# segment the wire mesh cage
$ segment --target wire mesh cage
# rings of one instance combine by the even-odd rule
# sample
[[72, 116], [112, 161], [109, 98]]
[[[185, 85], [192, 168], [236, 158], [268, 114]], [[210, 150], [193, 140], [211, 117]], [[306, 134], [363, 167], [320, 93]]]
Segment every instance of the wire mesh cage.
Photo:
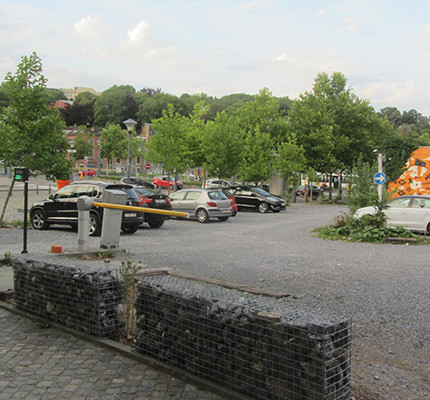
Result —
[[215, 285], [166, 275], [138, 278], [139, 296], [136, 304], [137, 322], [137, 334], [133, 350], [138, 353], [155, 358], [196, 376], [220, 384], [252, 399], [331, 400], [350, 399], [351, 323], [349, 319], [315, 314], [290, 302], [219, 287]]
[[123, 330], [123, 324], [118, 317], [122, 294], [120, 285], [114, 273], [110, 270], [89, 268], [76, 262], [66, 262], [58, 263], [27, 259], [16, 261], [14, 267], [14, 286], [15, 290], [14, 299], [17, 307], [30, 313], [88, 334], [99, 337], [113, 337]]

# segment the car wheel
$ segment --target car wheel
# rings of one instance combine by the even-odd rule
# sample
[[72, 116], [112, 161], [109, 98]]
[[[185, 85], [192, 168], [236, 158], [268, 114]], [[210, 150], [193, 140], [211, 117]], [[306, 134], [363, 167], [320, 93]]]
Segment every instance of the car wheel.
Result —
[[196, 215], [197, 218], [200, 223], [207, 223], [209, 220], [209, 216], [206, 210], [201, 208], [197, 210]]
[[229, 217], [218, 217], [218, 220], [222, 222], [227, 221]]
[[46, 215], [45, 211], [41, 209], [36, 209], [31, 215], [31, 221], [33, 228], [37, 229], [38, 230], [45, 230], [49, 227], [49, 223], [47, 221]]
[[90, 212], [89, 223], [89, 235], [92, 236], [100, 236], [101, 234], [101, 222], [99, 217], [97, 213], [93, 212], [91, 214]]
[[267, 203], [265, 202], [261, 202], [258, 207], [258, 211], [261, 213], [267, 213], [269, 209], [269, 207]]
[[237, 214], [237, 212], [235, 211], [232, 212], [232, 217], [236, 216]]
[[164, 225], [164, 220], [161, 220], [157, 221], [149, 221], [148, 224], [150, 227], [155, 229], [159, 228]]
[[134, 234], [138, 230], [140, 225], [138, 224], [130, 226], [125, 226], [121, 228], [122, 231], [127, 234]]

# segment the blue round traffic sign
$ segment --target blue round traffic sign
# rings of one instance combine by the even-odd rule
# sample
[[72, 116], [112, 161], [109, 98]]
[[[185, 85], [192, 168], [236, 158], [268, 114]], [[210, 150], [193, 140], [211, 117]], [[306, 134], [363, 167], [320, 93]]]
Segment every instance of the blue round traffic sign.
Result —
[[374, 180], [376, 184], [380, 184], [381, 185], [385, 183], [386, 179], [386, 175], [382, 172], [378, 172], [374, 177]]

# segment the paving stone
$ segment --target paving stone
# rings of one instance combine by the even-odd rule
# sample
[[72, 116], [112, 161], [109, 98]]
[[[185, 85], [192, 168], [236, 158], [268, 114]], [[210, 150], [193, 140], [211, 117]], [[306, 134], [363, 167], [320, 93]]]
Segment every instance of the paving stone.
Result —
[[200, 390], [194, 385], [184, 382], [154, 368], [89, 343], [76, 337], [53, 328], [41, 329], [30, 320], [10, 312], [0, 307], [0, 363], [2, 367], [0, 373], [0, 400], [20, 399], [33, 400], [47, 400], [51, 399], [78, 400], [145, 399], [158, 400], [174, 399], [183, 400], [193, 399], [223, 400], [212, 393]]

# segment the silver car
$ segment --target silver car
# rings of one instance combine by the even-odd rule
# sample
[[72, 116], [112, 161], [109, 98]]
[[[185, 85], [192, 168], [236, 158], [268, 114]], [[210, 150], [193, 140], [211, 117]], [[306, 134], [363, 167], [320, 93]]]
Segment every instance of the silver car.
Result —
[[[387, 226], [399, 227], [403, 227], [412, 231], [430, 234], [430, 196], [409, 195], [395, 198], [388, 202], [387, 207], [383, 211], [387, 217]], [[359, 218], [367, 214], [374, 215], [377, 211], [375, 207], [365, 207], [357, 210], [354, 215], [355, 218]]]
[[170, 195], [172, 210], [176, 211], [187, 212], [191, 217], [195, 217], [199, 222], [204, 223], [208, 222], [212, 218], [217, 218], [221, 221], [226, 221], [232, 214], [231, 202], [220, 189], [182, 189]]

